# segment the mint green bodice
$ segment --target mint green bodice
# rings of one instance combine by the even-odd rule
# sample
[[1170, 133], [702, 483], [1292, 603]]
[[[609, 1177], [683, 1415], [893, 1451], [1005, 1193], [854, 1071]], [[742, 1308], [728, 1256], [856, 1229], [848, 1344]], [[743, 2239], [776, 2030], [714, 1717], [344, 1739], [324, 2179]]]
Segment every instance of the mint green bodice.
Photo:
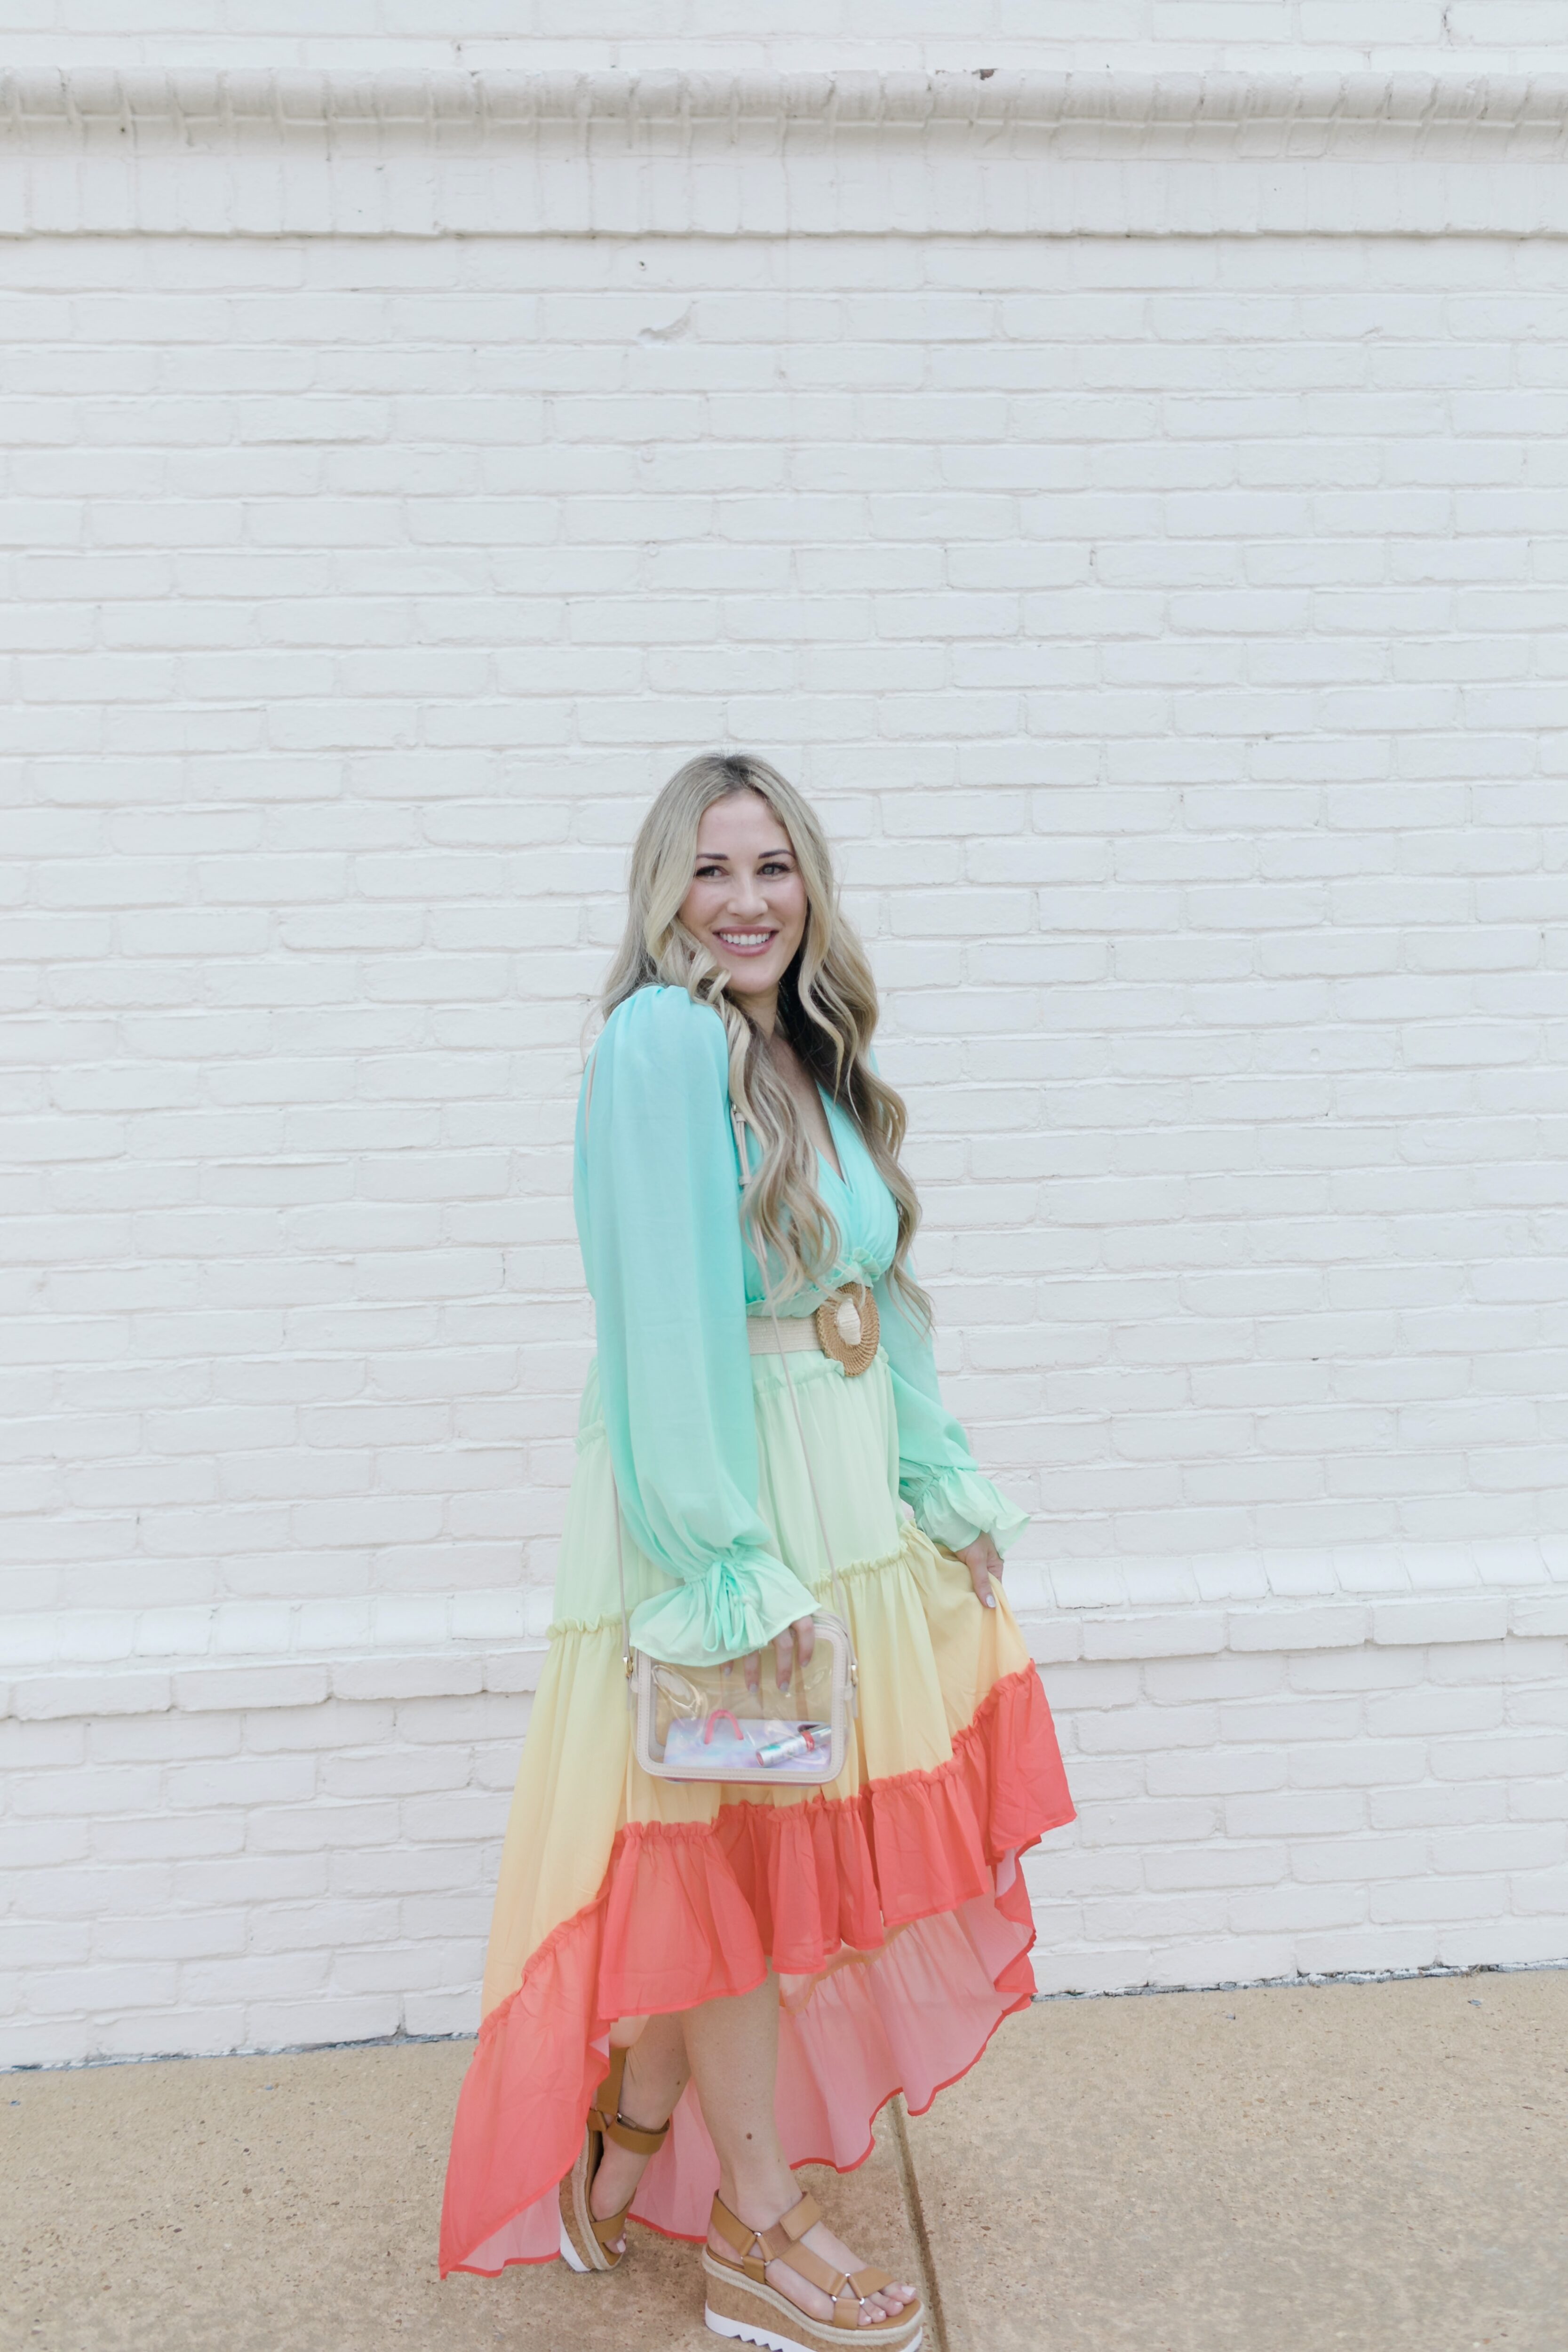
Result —
[[[588, 1285], [596, 1307], [599, 1394], [621, 1507], [636, 1543], [680, 1583], [637, 1609], [631, 1625], [636, 1644], [670, 1664], [697, 1664], [745, 1654], [812, 1610], [814, 1597], [773, 1549], [773, 1536], [758, 1513], [758, 1461], [746, 1316], [766, 1312], [763, 1272], [743, 1238], [739, 1213], [742, 1176], [729, 1103], [727, 1041], [721, 1018], [677, 987], [641, 989], [614, 1012], [593, 1054], [591, 1118], [586, 1078], [578, 1107], [574, 1203]], [[897, 1242], [896, 1208], [850, 1113], [823, 1097], [841, 1174], [819, 1155], [818, 1188], [839, 1233], [839, 1255], [828, 1288], [850, 1279], [872, 1284], [897, 1411], [900, 1491], [928, 1536], [958, 1549], [984, 1530], [1004, 1549], [1027, 1522], [977, 1470], [961, 1426], [942, 1407], [930, 1338], [916, 1329], [885, 1278]], [[809, 1313], [823, 1295], [814, 1289], [780, 1305], [780, 1317]]]

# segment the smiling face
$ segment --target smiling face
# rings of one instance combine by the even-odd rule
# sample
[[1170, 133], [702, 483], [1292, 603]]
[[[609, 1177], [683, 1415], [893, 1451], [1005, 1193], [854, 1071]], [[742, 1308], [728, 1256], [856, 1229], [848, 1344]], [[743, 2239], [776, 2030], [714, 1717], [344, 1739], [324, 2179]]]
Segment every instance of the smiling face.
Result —
[[690, 885], [679, 909], [680, 919], [730, 976], [730, 993], [735, 999], [762, 999], [756, 1010], [771, 1028], [777, 987], [802, 942], [809, 905], [789, 835], [767, 803], [755, 793], [744, 790], [711, 803], [700, 820]]

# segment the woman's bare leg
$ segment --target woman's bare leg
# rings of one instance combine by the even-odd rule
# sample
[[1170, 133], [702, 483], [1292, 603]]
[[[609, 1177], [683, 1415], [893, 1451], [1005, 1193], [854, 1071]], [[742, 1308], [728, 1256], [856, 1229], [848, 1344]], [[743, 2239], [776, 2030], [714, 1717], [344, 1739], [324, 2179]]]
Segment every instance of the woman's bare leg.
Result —
[[[704, 2116], [721, 2162], [720, 2194], [730, 2210], [752, 2228], [768, 2229], [798, 2201], [801, 2190], [784, 2156], [773, 2116], [778, 2041], [777, 1980], [770, 1974], [763, 1983], [746, 1995], [719, 1998], [684, 2013], [685, 2041]], [[766, 2267], [768, 2283], [816, 2319], [832, 2320], [831, 2298], [776, 2261]], [[864, 2262], [821, 2223], [807, 2231], [802, 2242], [835, 2268], [852, 2273]], [[914, 2287], [897, 2283], [867, 2300], [862, 2322], [896, 2315], [916, 2295]], [[712, 2251], [734, 2256], [727, 2242], [710, 2232]]]
[[[632, 2027], [617, 2025], [611, 2033], [612, 2047], [626, 2042], [627, 2053], [620, 2102], [621, 2116], [627, 2123], [653, 2130], [668, 2119], [685, 2086], [689, 2072], [679, 2016], [654, 2016]], [[589, 2206], [595, 2217], [601, 2220], [621, 2210], [632, 2197], [648, 2158], [605, 2140], [590, 2190]], [[624, 2236], [616, 2242], [616, 2252], [625, 2247]]]

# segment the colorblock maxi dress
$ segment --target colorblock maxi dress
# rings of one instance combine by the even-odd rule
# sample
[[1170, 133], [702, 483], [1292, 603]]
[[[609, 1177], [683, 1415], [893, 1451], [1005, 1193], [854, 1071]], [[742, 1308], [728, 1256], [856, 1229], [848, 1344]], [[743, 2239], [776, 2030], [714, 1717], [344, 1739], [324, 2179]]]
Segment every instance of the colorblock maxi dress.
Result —
[[[779, 1353], [751, 1353], [746, 1318], [766, 1313], [763, 1271], [743, 1242], [722, 1022], [679, 988], [647, 987], [616, 1008], [595, 1048], [591, 1123], [579, 1102], [574, 1195], [598, 1342], [584, 1398], [550, 1640], [506, 1833], [484, 1981], [480, 2033], [457, 2110], [442, 2218], [441, 2267], [489, 2274], [559, 2252], [558, 2184], [575, 2158], [615, 2021], [679, 2011], [778, 1974], [783, 2014], [776, 2110], [788, 2159], [852, 2168], [869, 2154], [875, 2113], [900, 2087], [914, 2113], [976, 2061], [1001, 2019], [1033, 1995], [1031, 1915], [1017, 1857], [1073, 1812], [1048, 1707], [1005, 1596], [984, 1610], [962, 1563], [942, 1554], [986, 1532], [1004, 1549], [1026, 1522], [977, 1471], [962, 1430], [942, 1407], [931, 1352], [884, 1279], [896, 1243], [896, 1209], [847, 1109], [823, 1097], [839, 1170], [819, 1154], [818, 1185], [840, 1237], [833, 1281], [873, 1284], [882, 1347], [859, 1377], [815, 1349], [787, 1359], [859, 1659], [859, 1706], [843, 1776], [822, 1789], [733, 1787], [652, 1780], [635, 1762], [623, 1665], [614, 1515], [618, 1489], [634, 1643], [676, 1665], [744, 1655], [831, 1597], [831, 1577]], [[633, 2219], [692, 2242], [704, 2237], [719, 2165], [689, 2086], [632, 2204]], [[822, 1291], [789, 1299], [780, 1316], [810, 1313]]]

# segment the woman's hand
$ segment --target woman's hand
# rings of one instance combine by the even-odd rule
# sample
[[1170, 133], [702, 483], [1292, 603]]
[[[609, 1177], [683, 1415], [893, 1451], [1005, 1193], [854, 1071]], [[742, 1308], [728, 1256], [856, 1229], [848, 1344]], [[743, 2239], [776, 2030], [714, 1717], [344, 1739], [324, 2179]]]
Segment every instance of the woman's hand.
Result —
[[[797, 1621], [774, 1640], [776, 1685], [781, 1695], [787, 1694], [796, 1654], [803, 1668], [811, 1661], [815, 1644], [815, 1626], [812, 1617], [806, 1616]], [[752, 1653], [744, 1660], [745, 1683], [749, 1691], [756, 1692], [760, 1685], [760, 1653]]]
[[1003, 1559], [990, 1536], [983, 1533], [971, 1544], [955, 1554], [968, 1568], [975, 1595], [986, 1608], [994, 1609], [997, 1599], [992, 1589], [992, 1578], [1001, 1578], [1004, 1568]]

